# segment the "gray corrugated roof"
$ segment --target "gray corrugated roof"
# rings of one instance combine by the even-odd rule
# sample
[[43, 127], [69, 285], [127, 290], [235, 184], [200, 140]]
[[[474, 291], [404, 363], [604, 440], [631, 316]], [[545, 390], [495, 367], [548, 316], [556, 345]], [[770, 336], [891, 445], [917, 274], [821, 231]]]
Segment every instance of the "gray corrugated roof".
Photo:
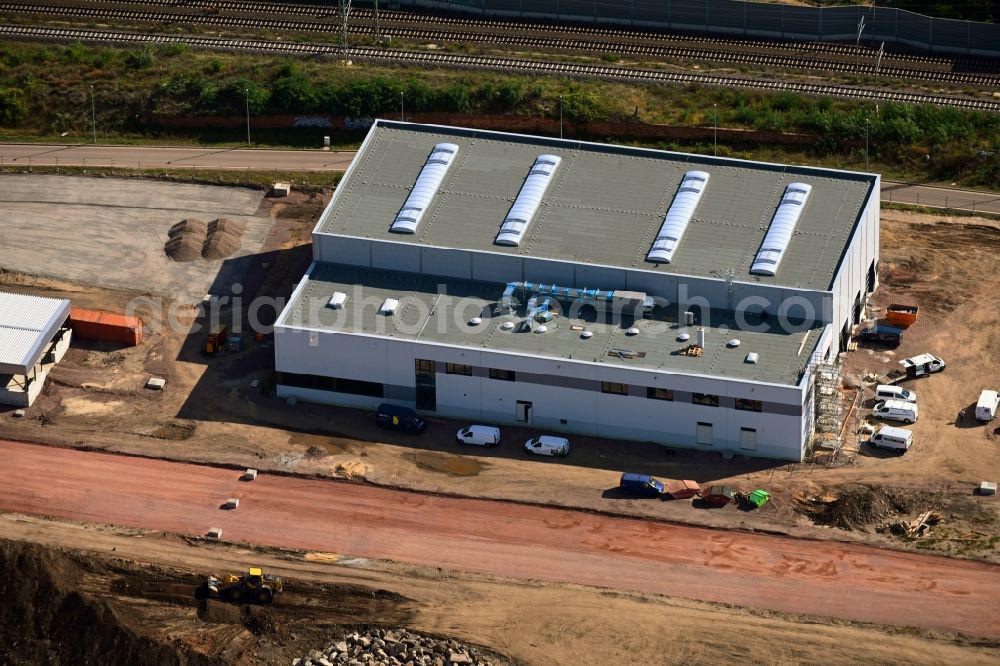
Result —
[[[651, 150], [462, 129], [378, 121], [318, 227], [317, 232], [553, 259], [704, 277], [719, 276], [732, 268], [736, 280], [820, 290], [829, 289], [841, 256], [876, 180], [874, 175], [742, 161]], [[812, 184], [813, 190], [779, 270], [774, 278], [749, 275], [749, 270], [786, 185], [794, 180]], [[432, 147], [443, 140], [460, 145], [459, 156], [415, 235], [390, 234], [389, 226], [405, 200]], [[710, 172], [710, 181], [671, 265], [648, 264], [644, 259], [685, 172], [693, 168]], [[521, 246], [501, 247], [492, 243], [534, 160], [542, 152], [558, 155], [564, 159]]]
[[[508, 333], [498, 328], [503, 321], [524, 318], [496, 315], [494, 307], [505, 287], [499, 284], [436, 278], [323, 263], [317, 264], [294, 300], [286, 308], [281, 323], [288, 326], [343, 331], [525, 354], [599, 362], [613, 365], [795, 385], [814, 351], [823, 329], [820, 324], [801, 331], [781, 332], [774, 323], [766, 332], [742, 331], [730, 312], [711, 311], [711, 326], [706, 326], [706, 351], [703, 357], [680, 356], [675, 352], [693, 342], [697, 326], [683, 329], [693, 337], [691, 342], [679, 342], [676, 338], [681, 331], [666, 321], [639, 321], [640, 335], [630, 336], [625, 333], [631, 322], [605, 324], [559, 317], [549, 325], [549, 333]], [[389, 297], [401, 300], [395, 316], [389, 317], [376, 313], [380, 303]], [[350, 295], [343, 309], [334, 310], [326, 306], [335, 290]], [[642, 358], [624, 359], [607, 355], [608, 349], [623, 349], [646, 354]], [[585, 341], [571, 325], [584, 325], [594, 336]], [[761, 356], [757, 364], [745, 363], [746, 354], [755, 351]], [[742, 341], [738, 348], [728, 348], [725, 343], [736, 336]], [[482, 317], [482, 323], [473, 327], [467, 323], [472, 316]]]
[[68, 317], [70, 309], [70, 301], [65, 299], [56, 299], [12, 293], [0, 292], [0, 374], [25, 374], [38, 362], [45, 346]]

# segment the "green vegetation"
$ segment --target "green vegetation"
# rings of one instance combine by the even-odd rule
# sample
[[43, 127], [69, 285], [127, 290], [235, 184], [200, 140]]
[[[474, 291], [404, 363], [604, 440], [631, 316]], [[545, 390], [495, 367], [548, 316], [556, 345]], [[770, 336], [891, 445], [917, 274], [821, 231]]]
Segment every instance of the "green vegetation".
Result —
[[[407, 114], [429, 112], [558, 119], [561, 110], [570, 135], [615, 141], [629, 135], [629, 123], [729, 128], [803, 134], [813, 137], [806, 147], [776, 141], [763, 146], [760, 139], [729, 144], [721, 135], [718, 153], [778, 161], [795, 161], [864, 169], [866, 132], [872, 168], [888, 175], [1000, 188], [1000, 114], [922, 106], [872, 103], [797, 95], [687, 86], [632, 86], [616, 83], [442, 70], [431, 71], [362, 65], [349, 67], [328, 59], [302, 60], [196, 51], [181, 43], [131, 49], [3, 43], [0, 50], [0, 139], [53, 139], [64, 134], [82, 139], [91, 135], [91, 103], [96, 110], [99, 139], [105, 142], [169, 141], [237, 145], [245, 142], [245, 126], [237, 121], [228, 129], [165, 129], [160, 120], [217, 116], [242, 119], [248, 104], [251, 115], [324, 114], [353, 117], [399, 117], [401, 100]], [[259, 145], [316, 146], [319, 134], [332, 134], [328, 129], [255, 129], [252, 138]], [[335, 145], [356, 145], [364, 132], [332, 132]], [[715, 147], [702, 141], [662, 146], [710, 153]], [[621, 124], [622, 133], [593, 130], [595, 123]]]

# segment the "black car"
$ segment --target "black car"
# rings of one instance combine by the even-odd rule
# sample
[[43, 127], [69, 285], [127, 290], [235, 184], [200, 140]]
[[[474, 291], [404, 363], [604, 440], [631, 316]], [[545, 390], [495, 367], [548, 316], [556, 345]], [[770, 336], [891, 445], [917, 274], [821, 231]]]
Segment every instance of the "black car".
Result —
[[379, 428], [398, 430], [414, 434], [422, 433], [426, 427], [426, 422], [417, 415], [415, 411], [410, 408], [384, 403], [377, 408], [376, 421]]
[[877, 326], [864, 330], [859, 337], [862, 341], [885, 346], [891, 348], [895, 348], [899, 346], [902, 334], [902, 329], [890, 326], [882, 325]]

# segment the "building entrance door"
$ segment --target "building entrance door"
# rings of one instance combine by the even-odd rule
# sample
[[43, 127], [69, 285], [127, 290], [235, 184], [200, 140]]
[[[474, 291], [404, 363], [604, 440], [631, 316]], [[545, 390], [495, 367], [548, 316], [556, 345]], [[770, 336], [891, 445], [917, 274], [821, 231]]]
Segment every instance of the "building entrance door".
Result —
[[756, 450], [756, 429], [750, 428], [741, 428], [740, 437], [740, 448], [743, 450]]
[[711, 446], [713, 443], [712, 423], [697, 422], [696, 443], [700, 445], [707, 445]]
[[419, 410], [436, 411], [436, 365], [434, 361], [428, 360], [416, 359], [415, 364], [415, 387], [416, 391], [415, 402], [415, 407]]
[[522, 401], [517, 401], [516, 406], [516, 421], [530, 425], [532, 417], [532, 409], [533, 405], [532, 402]]

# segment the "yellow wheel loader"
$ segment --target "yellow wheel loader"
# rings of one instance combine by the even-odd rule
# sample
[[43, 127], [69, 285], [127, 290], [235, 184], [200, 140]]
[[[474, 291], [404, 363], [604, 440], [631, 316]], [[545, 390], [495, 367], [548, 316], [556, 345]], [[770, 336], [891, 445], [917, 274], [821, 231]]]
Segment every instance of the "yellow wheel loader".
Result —
[[274, 595], [283, 591], [283, 579], [277, 576], [264, 573], [260, 567], [250, 567], [247, 572], [240, 575], [226, 574], [219, 578], [211, 575], [198, 589], [195, 595], [199, 598], [213, 598], [228, 602], [270, 604], [273, 600]]

